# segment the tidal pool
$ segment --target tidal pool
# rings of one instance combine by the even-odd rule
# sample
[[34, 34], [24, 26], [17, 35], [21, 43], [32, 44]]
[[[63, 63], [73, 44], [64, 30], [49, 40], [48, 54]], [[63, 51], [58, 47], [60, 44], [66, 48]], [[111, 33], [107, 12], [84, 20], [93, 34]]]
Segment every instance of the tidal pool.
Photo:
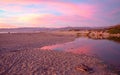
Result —
[[76, 38], [74, 41], [62, 44], [60, 44], [49, 46], [45, 46], [40, 49], [49, 50], [57, 50], [69, 52], [78, 53], [78, 54], [81, 53], [92, 54], [96, 55], [102, 59], [106, 62], [110, 64], [119, 65], [120, 65], [120, 44], [118, 40], [118, 43], [115, 39], [115, 41], [110, 39], [99, 39], [83, 38]]

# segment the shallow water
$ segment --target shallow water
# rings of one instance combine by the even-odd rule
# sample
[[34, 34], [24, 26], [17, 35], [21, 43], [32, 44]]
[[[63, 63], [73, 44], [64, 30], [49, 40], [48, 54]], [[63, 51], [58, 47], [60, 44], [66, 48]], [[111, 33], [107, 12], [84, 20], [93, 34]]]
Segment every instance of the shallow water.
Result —
[[120, 43], [106, 39], [99, 39], [95, 40], [97, 39], [83, 38], [78, 38], [74, 40], [74, 41], [62, 44], [60, 44], [49, 46], [45, 46], [41, 48], [45, 50], [47, 49], [54, 50], [66, 51], [69, 52], [78, 53], [79, 55], [79, 53], [94, 54], [98, 56], [106, 62], [110, 64], [119, 65], [120, 65]]

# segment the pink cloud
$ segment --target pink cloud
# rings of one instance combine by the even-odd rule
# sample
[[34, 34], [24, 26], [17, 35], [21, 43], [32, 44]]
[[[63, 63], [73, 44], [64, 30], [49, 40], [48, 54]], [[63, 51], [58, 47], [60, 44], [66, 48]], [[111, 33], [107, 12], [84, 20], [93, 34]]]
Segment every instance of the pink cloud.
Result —
[[[16, 16], [16, 18], [14, 20], [15, 23], [24, 24], [28, 24], [33, 26], [36, 25], [36, 26], [43, 25], [52, 25], [57, 24], [61, 25], [70, 24], [77, 24], [75, 25], [83, 24], [83, 22], [81, 22], [87, 19], [92, 19], [94, 15], [97, 10], [96, 11], [96, 6], [87, 4], [79, 4], [69, 3], [57, 1], [53, 2], [54, 1], [45, 0], [47, 1], [39, 0], [28, 0], [30, 1], [22, 0], [18, 1], [16, 0], [11, 1], [7, 0], [5, 0], [0, 3], [4, 4], [5, 3], [6, 5], [5, 8], [3, 4], [3, 11], [4, 9], [6, 10], [19, 12], [24, 11], [30, 10], [30, 9], [25, 9], [24, 6], [21, 6], [25, 4], [25, 5], [34, 4], [44, 5], [45, 7], [46, 8], [41, 8], [31, 9], [31, 11], [31, 12], [29, 12], [28, 13], [23, 15], [24, 14], [21, 14], [21, 18], [20, 16]], [[52, 10], [53, 12], [53, 10], [58, 12], [62, 14], [59, 16], [54, 15], [56, 14], [51, 14], [48, 12], [50, 14], [45, 15], [47, 14], [43, 15], [45, 14], [38, 14], [35, 16], [28, 16], [27, 14], [31, 14], [30, 13], [33, 12], [36, 12], [32, 14], [35, 14], [39, 12], [37, 11], [48, 11], [46, 10], [50, 11]], [[16, 4], [12, 6], [10, 4]], [[29, 20], [26, 19], [30, 18], [29, 19]], [[42, 15], [44, 16], [39, 16]], [[20, 18], [20, 20], [18, 19]], [[8, 4], [10, 5], [7, 5]]]
[[52, 27], [56, 26], [60, 26], [58, 27], [62, 26], [61, 27], [65, 25], [77, 25], [75, 26], [79, 25], [83, 25], [81, 24], [86, 25], [87, 25], [89, 24], [85, 22], [86, 18], [72, 15], [70, 16], [71, 15], [66, 15], [58, 16], [51, 14], [30, 14], [26, 15], [23, 15], [10, 18], [12, 19], [8, 18], [3, 18], [5, 19], [1, 18], [2, 22], [6, 23], [4, 22], [7, 21], [9, 25], [10, 24], [16, 24], [17, 27], [20, 27], [28, 25], [32, 27], [36, 27], [43, 26], [47, 27], [48, 26], [49, 27], [54, 26]]
[[[21, 4], [29, 5], [30, 4], [37, 4], [44, 5], [45, 6], [45, 10], [54, 10], [59, 12], [63, 14], [64, 15], [78, 15], [83, 17], [87, 17], [88, 18], [93, 16], [96, 11], [96, 6], [91, 5], [87, 4], [76, 4], [63, 2], [52, 0], [51, 1], [47, 0], [28, 0], [30, 1], [22, 0], [17, 1], [19, 0], [14, 0], [10, 1], [8, 0], [4, 0], [0, 2], [0, 4], [15, 4], [18, 6], [9, 6], [11, 5], [5, 6], [5, 8], [3, 9], [15, 11], [20, 11], [18, 10], [23, 11], [27, 10], [23, 8]], [[32, 9], [32, 11], [36, 10], [37, 9]], [[41, 9], [42, 8], [38, 9], [41, 10]]]
[[90, 5], [86, 4], [80, 4], [78, 5], [70, 3], [62, 3], [58, 2], [60, 3], [48, 3], [47, 5], [52, 9], [56, 10], [60, 12], [64, 15], [76, 15], [88, 18], [93, 16], [96, 11], [95, 10], [95, 6]]
[[10, 24], [4, 23], [0, 23], [0, 28], [16, 28], [16, 26]]
[[7, 6], [0, 6], [0, 10], [3, 10], [9, 12], [22, 12], [23, 10], [23, 8], [19, 6], [11, 6], [5, 5]]
[[37, 17], [39, 16], [33, 17], [28, 17], [31, 18], [31, 21], [29, 21], [29, 25], [30, 24], [34, 26], [38, 26], [45, 25], [45, 26], [50, 25], [48, 26], [56, 25], [63, 26], [67, 24], [68, 25], [79, 25], [83, 24], [87, 25], [87, 23], [84, 23], [86, 19], [87, 18], [82, 18], [82, 19], [77, 16], [64, 16], [66, 15], [62, 16], [57, 16], [49, 14], [48, 14], [41, 16]]
[[[109, 21], [103, 19], [107, 19], [112, 16], [113, 18], [114, 16], [112, 15], [119, 11], [118, 10], [112, 11], [114, 12], [104, 12], [106, 9], [105, 10], [101, 8], [105, 8], [104, 3], [101, 7], [101, 3], [103, 2], [99, 1], [101, 2], [100, 5], [95, 4], [83, 3], [75, 3], [77, 4], [70, 2], [65, 2], [58, 0], [10, 0], [3, 0], [1, 1], [0, 2], [0, 9], [7, 11], [8, 13], [10, 12], [8, 11], [13, 12], [18, 14], [8, 14], [12, 17], [8, 17], [4, 20], [3, 24], [6, 21], [11, 24], [17, 24], [16, 26], [21, 24], [26, 25], [34, 26], [49, 25], [58, 25], [60, 26], [68, 24], [73, 25], [73, 24], [77, 26], [81, 25], [96, 24], [100, 23], [103, 24], [107, 24], [108, 22]], [[32, 7], [25, 7], [28, 5], [37, 5], [37, 8]], [[42, 8], [43, 7], [38, 7], [40, 6], [39, 5], [44, 7]], [[109, 1], [111, 2], [114, 0]], [[60, 14], [55, 14], [58, 13]], [[7, 16], [6, 14], [5, 16]]]

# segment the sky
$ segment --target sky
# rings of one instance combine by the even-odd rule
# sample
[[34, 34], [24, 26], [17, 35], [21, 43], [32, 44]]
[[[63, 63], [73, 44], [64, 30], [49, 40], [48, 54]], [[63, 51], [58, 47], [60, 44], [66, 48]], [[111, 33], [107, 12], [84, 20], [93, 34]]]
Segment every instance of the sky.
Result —
[[53, 27], [57, 28], [62, 27], [67, 27], [69, 26], [74, 27], [98, 27], [109, 26], [113, 25], [120, 24], [120, 0], [0, 0], [0, 28], [11, 28], [28, 27]]

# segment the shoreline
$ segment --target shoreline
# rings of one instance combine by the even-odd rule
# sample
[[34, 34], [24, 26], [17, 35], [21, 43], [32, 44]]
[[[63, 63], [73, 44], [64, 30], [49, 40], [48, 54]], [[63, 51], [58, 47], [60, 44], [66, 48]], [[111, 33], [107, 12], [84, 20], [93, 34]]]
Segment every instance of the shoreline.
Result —
[[75, 39], [75, 36], [68, 35], [64, 34], [60, 34], [45, 32], [41, 32], [37, 33], [13, 33], [7, 34], [9, 33], [1, 34], [0, 35], [0, 43], [1, 41], [0, 48], [0, 52], [9, 51], [20, 50], [29, 49], [38, 48], [48, 45], [58, 44], [67, 42], [71, 41]]
[[117, 75], [113, 73], [107, 68], [108, 66], [104, 62], [96, 57], [88, 55], [82, 54], [81, 55], [70, 53], [58, 51], [47, 51], [39, 49], [38, 48], [48, 45], [58, 44], [67, 42], [71, 41], [75, 39], [75, 36], [63, 34], [50, 33], [46, 33], [40, 32], [42, 33], [22, 33], [4, 34], [0, 34], [0, 40], [1, 44], [0, 47], [0, 51], [4, 51], [2, 52], [4, 53], [0, 52], [0, 74], [10, 74], [8, 75], [18, 74], [31, 75], [29, 74], [36, 75], [42, 74], [45, 75], [66, 75], [74, 74], [72, 75], [78, 75], [83, 74], [81, 75], [86, 75], [86, 72], [76, 71], [75, 67], [81, 64], [81, 63], [86, 65], [94, 70], [94, 73], [91, 73], [91, 75], [104, 75], [108, 74], [113, 75]]

